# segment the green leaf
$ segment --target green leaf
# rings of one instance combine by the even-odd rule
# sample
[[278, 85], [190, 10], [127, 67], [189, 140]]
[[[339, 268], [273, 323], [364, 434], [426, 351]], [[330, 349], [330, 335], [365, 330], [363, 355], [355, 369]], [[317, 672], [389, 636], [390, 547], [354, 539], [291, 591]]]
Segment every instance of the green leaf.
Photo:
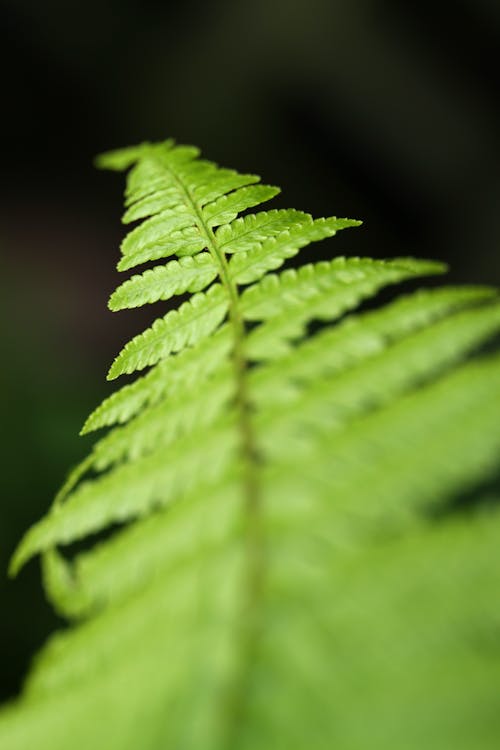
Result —
[[[482, 313], [481, 304], [496, 301], [497, 293], [495, 289], [487, 287], [443, 287], [431, 290], [420, 290], [410, 295], [403, 296], [381, 308], [373, 311], [348, 316], [338, 326], [325, 328], [299, 345], [272, 359], [263, 367], [254, 369], [250, 376], [253, 392], [260, 405], [286, 403], [295, 396], [300, 388], [325, 378], [343, 374], [350, 368], [362, 364], [364, 373], [364, 362], [379, 355], [390, 346], [413, 333], [426, 328], [458, 311], [469, 308], [477, 308], [481, 317]], [[488, 307], [486, 311], [486, 325], [496, 326], [496, 310]], [[453, 349], [456, 340], [452, 338], [445, 344]], [[431, 336], [435, 328], [430, 328]], [[470, 343], [474, 346], [474, 337]]]
[[224, 224], [217, 228], [215, 234], [219, 247], [226, 253], [233, 253], [241, 251], [250, 251], [257, 247], [263, 242], [277, 235], [286, 230], [291, 230], [294, 226], [313, 222], [310, 214], [292, 209], [286, 209], [278, 210], [274, 209], [269, 211], [250, 214], [236, 219], [229, 224]]
[[296, 448], [292, 437], [296, 436], [297, 446], [300, 452], [305, 442], [311, 444], [310, 432], [332, 434], [359, 414], [378, 408], [458, 362], [471, 352], [500, 332], [500, 304], [458, 312], [401, 340], [341, 374], [335, 373], [333, 379], [324, 376], [319, 367], [315, 378], [309, 377], [302, 388], [298, 387], [294, 396], [290, 395], [282, 405], [276, 405], [276, 399], [263, 416], [264, 420], [260, 431], [264, 437], [263, 444], [274, 456], [293, 455]]
[[182, 257], [178, 261], [174, 260], [164, 266], [157, 266], [153, 269], [149, 269], [140, 275], [135, 275], [119, 287], [112, 295], [109, 302], [109, 308], [114, 311], [142, 306], [143, 304], [156, 302], [160, 300], [169, 300], [172, 296], [190, 292], [197, 292], [202, 290], [216, 278], [218, 269], [209, 253], [201, 253], [194, 257]]
[[187, 295], [123, 348], [111, 368], [108, 378], [152, 368], [111, 395], [89, 417], [81, 432], [110, 428], [65, 481], [48, 513], [26, 532], [13, 556], [11, 574], [40, 554], [45, 593], [59, 615], [70, 622], [51, 637], [33, 663], [20, 696], [0, 711], [1, 750], [138, 750], [274, 750], [395, 748], [407, 750], [493, 750], [499, 737], [498, 545], [500, 540], [498, 457], [500, 453], [500, 304], [496, 289], [474, 286], [432, 288], [356, 309], [386, 286], [444, 272], [442, 263], [411, 259], [336, 258], [274, 272], [307, 245], [360, 222], [279, 209], [237, 216], [277, 194], [277, 189], [201, 158], [197, 148], [168, 141], [112, 151], [99, 158], [99, 166], [128, 171], [124, 222], [139, 221], [122, 242], [119, 270], [169, 258], [122, 283], [110, 298], [111, 310], [130, 308]]
[[136, 517], [140, 517], [174, 500], [178, 495], [192, 492], [209, 486], [220, 479], [229, 468], [235, 456], [235, 434], [228, 424], [223, 422], [200, 434], [190, 435], [177, 443], [173, 450], [162, 447], [129, 465], [124, 465], [96, 480], [83, 482], [64, 504], [55, 506], [51, 513], [31, 528], [19, 546], [13, 559], [11, 569], [14, 573], [32, 556], [57, 544], [66, 544], [103, 529], [112, 523], [122, 523]]
[[419, 276], [442, 273], [446, 270], [444, 264], [410, 259], [398, 259], [391, 261], [341, 257], [332, 261], [302, 266], [298, 271], [288, 270], [279, 275], [267, 275], [261, 281], [245, 290], [241, 299], [245, 318], [252, 320], [262, 320], [266, 322], [255, 328], [247, 338], [247, 353], [249, 357], [260, 359], [272, 358], [289, 349], [289, 340], [298, 338], [304, 335], [306, 324], [312, 320], [333, 320], [354, 307], [363, 299], [375, 295], [383, 286]]
[[[151, 143], [145, 142], [135, 146], [112, 150], [102, 154], [96, 158], [96, 167], [103, 169], [108, 169], [116, 171], [123, 171], [127, 169], [142, 158], [151, 149]], [[173, 147], [174, 141], [170, 139], [161, 144], [162, 149], [167, 150]]]
[[177, 254], [193, 254], [205, 248], [207, 243], [200, 235], [199, 230], [195, 227], [190, 226], [191, 218], [188, 214], [181, 214], [174, 216], [169, 211], [161, 213], [158, 217], [150, 219], [139, 227], [141, 231], [136, 235], [136, 230], [129, 234], [122, 246], [123, 257], [119, 261], [118, 270], [123, 271], [145, 262], [155, 260]]
[[220, 169], [212, 179], [204, 184], [198, 185], [193, 188], [193, 198], [197, 205], [201, 207], [218, 199], [237, 188], [240, 188], [257, 182], [261, 179], [255, 175], [241, 175], [232, 170]]
[[285, 260], [297, 254], [300, 249], [313, 242], [335, 235], [337, 231], [350, 226], [358, 226], [359, 222], [333, 217], [329, 219], [321, 219], [302, 225], [294, 225], [290, 230], [282, 232], [250, 250], [238, 252], [231, 260], [229, 266], [230, 275], [237, 284], [248, 284], [261, 278], [270, 270], [274, 270], [281, 266]]
[[112, 394], [88, 417], [80, 434], [87, 434], [92, 431], [118, 423], [124, 423], [141, 411], [146, 405], [154, 405], [167, 394], [171, 397], [175, 396], [180, 388], [200, 386], [205, 381], [227, 356], [230, 346], [229, 331], [227, 327], [223, 327], [209, 339], [202, 339], [195, 347], [183, 351], [174, 357], [170, 357], [160, 363], [146, 374]]
[[213, 285], [206, 294], [200, 293], [181, 305], [178, 310], [171, 310], [162, 318], [156, 320], [151, 327], [131, 340], [123, 349], [113, 363], [107, 378], [111, 380], [123, 374], [128, 374], [159, 362], [173, 352], [178, 352], [188, 346], [193, 346], [203, 338], [210, 335], [221, 323], [226, 313], [228, 306], [227, 294], [221, 285]]
[[232, 221], [236, 217], [238, 213], [249, 208], [257, 205], [274, 197], [280, 192], [280, 188], [264, 185], [253, 185], [255, 186], [245, 187], [228, 194], [205, 206], [203, 210], [203, 219], [208, 227], [213, 228]]

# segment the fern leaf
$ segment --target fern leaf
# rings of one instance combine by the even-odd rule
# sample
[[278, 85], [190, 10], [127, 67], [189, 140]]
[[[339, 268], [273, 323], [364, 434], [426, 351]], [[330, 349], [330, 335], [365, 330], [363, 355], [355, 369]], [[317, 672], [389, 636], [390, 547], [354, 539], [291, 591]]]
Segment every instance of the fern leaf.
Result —
[[110, 309], [114, 311], [141, 306], [145, 304], [169, 299], [173, 296], [189, 292], [198, 292], [207, 287], [216, 277], [218, 273], [218, 269], [209, 253], [201, 253], [194, 257], [183, 257], [164, 266], [157, 266], [146, 271], [141, 275], [134, 276], [123, 284], [112, 294], [109, 304]]
[[280, 192], [279, 188], [265, 185], [254, 185], [233, 192], [220, 198], [204, 207], [203, 212], [203, 218], [209, 228], [216, 227], [233, 221], [239, 212], [255, 206], [274, 197]]
[[262, 414], [264, 421], [260, 431], [265, 437], [265, 445], [275, 456], [292, 455], [296, 448], [293, 439], [294, 435], [298, 436], [297, 444], [301, 451], [306, 441], [308, 450], [314, 447], [309, 432], [323, 431], [330, 435], [359, 414], [379, 407], [454, 364], [500, 332], [500, 305], [490, 306], [457, 313], [400, 341], [358, 366], [347, 370], [342, 375], [336, 374], [333, 381], [319, 374], [308, 380], [306, 389], [298, 389], [295, 398], [288, 398], [283, 406], [273, 407]]
[[128, 208], [121, 220], [125, 223], [130, 223], [139, 219], [152, 216], [162, 210], [182, 207], [184, 192], [178, 183], [172, 180], [172, 170], [186, 172], [199, 155], [199, 151], [196, 147], [186, 146], [180, 146], [164, 148], [163, 143], [156, 147], [143, 151], [144, 161], [139, 163], [131, 174], [131, 178], [126, 195]]
[[89, 750], [175, 750], [305, 750], [357, 750], [368, 747], [453, 750], [491, 750], [497, 738], [498, 576], [493, 560], [500, 540], [500, 514], [494, 504], [486, 513], [476, 498], [464, 512], [463, 493], [479, 498], [479, 488], [497, 477], [500, 448], [500, 304], [496, 289], [474, 286], [420, 290], [360, 312], [355, 309], [386, 286], [444, 272], [443, 263], [410, 259], [337, 258], [273, 273], [307, 245], [360, 222], [283, 209], [238, 215], [277, 195], [278, 189], [200, 158], [198, 149], [167, 141], [108, 152], [97, 163], [112, 170], [128, 170], [124, 223], [139, 221], [122, 242], [119, 271], [171, 257], [122, 283], [110, 298], [112, 311], [189, 296], [125, 345], [110, 369], [108, 378], [152, 368], [107, 398], [86, 420], [82, 433], [110, 426], [85, 460], [71, 472], [49, 511], [22, 539], [11, 561], [12, 574], [40, 553], [46, 594], [61, 616], [77, 621], [51, 638], [35, 661], [19, 699], [0, 711], [1, 750]]
[[351, 226], [358, 226], [359, 222], [333, 218], [327, 219], [319, 219], [303, 225], [299, 224], [295, 225], [289, 231], [285, 231], [248, 251], [241, 251], [232, 258], [229, 264], [229, 273], [237, 284], [248, 284], [261, 278], [270, 270], [274, 270], [281, 266], [286, 259], [294, 256], [303, 247], [313, 242], [335, 235], [338, 230]]
[[[96, 159], [96, 166], [102, 169], [118, 171], [123, 171], [127, 169], [137, 162], [153, 145], [148, 142], [144, 142], [135, 146], [116, 149], [99, 155]], [[173, 147], [174, 143], [173, 139], [168, 139], [161, 144], [162, 150], [167, 150]]]
[[366, 313], [349, 316], [336, 327], [324, 329], [281, 357], [277, 355], [263, 367], [253, 370], [250, 377], [253, 395], [261, 405], [284, 402], [295, 395], [299, 386], [327, 377], [343, 373], [349, 368], [377, 355], [389, 346], [406, 336], [448, 316], [454, 312], [496, 300], [497, 294], [496, 289], [485, 287], [465, 287], [445, 287], [432, 290], [422, 290], [400, 298], [380, 309]]
[[187, 346], [192, 346], [215, 330], [225, 316], [228, 306], [228, 298], [222, 286], [216, 284], [205, 294], [199, 294], [181, 305], [180, 310], [171, 310], [164, 317], [155, 321], [151, 327], [131, 340], [124, 348], [115, 360], [108, 374], [108, 379], [112, 380], [122, 374], [128, 374], [159, 362], [171, 353], [180, 351]]
[[15, 573], [24, 562], [35, 554], [58, 544], [66, 544], [98, 531], [113, 523], [121, 523], [143, 515], [170, 502], [179, 494], [185, 494], [218, 481], [234, 460], [236, 436], [226, 424], [219, 424], [207, 431], [202, 440], [198, 434], [178, 442], [174, 449], [166, 450], [162, 448], [132, 464], [119, 467], [112, 473], [92, 482], [88, 481], [81, 484], [64, 504], [55, 506], [54, 511], [31, 529], [13, 557], [12, 569]]
[[259, 176], [247, 174], [248, 175], [242, 175], [232, 170], [219, 169], [214, 177], [204, 184], [195, 186], [193, 190], [193, 197], [196, 204], [202, 207], [208, 203], [211, 203], [224, 196], [237, 188], [245, 187], [260, 180]]
[[[123, 245], [122, 250], [124, 254], [117, 266], [119, 271], [124, 271], [148, 261], [153, 261], [173, 255], [193, 255], [202, 250], [206, 247], [206, 241], [195, 227], [189, 226], [191, 217], [182, 215], [174, 220], [165, 212], [154, 218], [156, 221], [145, 227], [146, 222], [140, 227], [141, 231], [136, 242], [134, 237], [127, 245]], [[168, 227], [179, 227], [174, 231], [170, 231]], [[131, 238], [132, 233], [127, 236]]]
[[[196, 492], [188, 496], [179, 504], [174, 503], [163, 511], [159, 511], [125, 528], [105, 545], [100, 545], [80, 555], [75, 565], [69, 565], [60, 554], [53, 550], [44, 555], [44, 583], [50, 590], [51, 598], [62, 613], [72, 618], [81, 618], [123, 600], [139, 590], [151, 580], [167, 574], [170, 568], [177, 568], [180, 563], [187, 565], [199, 554], [192, 551], [192, 538], [198, 532], [201, 515], [206, 535], [206, 545], [212, 547], [223, 543], [230, 534], [235, 535], [241, 522], [239, 506], [235, 499], [238, 494], [238, 487], [234, 477], [228, 477], [205, 490], [203, 496]], [[204, 506], [210, 507], [210, 513], [204, 513]]]
[[125, 386], [108, 397], [87, 419], [80, 434], [85, 434], [101, 428], [126, 422], [137, 414], [146, 406], [155, 404], [168, 393], [171, 397], [176, 396], [180, 388], [192, 388], [196, 386], [202, 386], [204, 382], [229, 354], [230, 345], [229, 329], [223, 327], [209, 339], [202, 340], [197, 346], [182, 352], [174, 358], [167, 358], [145, 375], [139, 378], [133, 383]]
[[[188, 228], [194, 236], [199, 238], [199, 234], [192, 225], [192, 217], [189, 210], [180, 208], [176, 210], [167, 209], [162, 211], [138, 225], [137, 227], [128, 233], [121, 244], [121, 252], [125, 256], [134, 254], [159, 244], [168, 239], [170, 235], [183, 229], [185, 230], [189, 237]], [[144, 256], [148, 259], [154, 259], [147, 256]]]
[[230, 223], [220, 226], [214, 233], [219, 246], [224, 253], [229, 254], [241, 251], [248, 252], [259, 246], [263, 242], [296, 226], [312, 222], [313, 220], [310, 214], [291, 209], [273, 210], [251, 214], [236, 219]]
[[94, 446], [90, 459], [90, 463], [86, 463], [86, 470], [94, 468], [98, 471], [104, 471], [114, 464], [125, 460], [132, 461], [159, 448], [166, 448], [181, 436], [203, 429], [212, 424], [221, 413], [232, 397], [233, 382], [220, 367], [214, 374], [218, 382], [212, 384], [212, 395], [208, 404], [203, 391], [190, 394], [191, 386], [181, 388], [177, 391], [175, 403], [172, 399], [161, 400], [156, 406], [146, 410], [134, 420], [107, 435]]
[[[500, 433], [495, 411], [490, 406], [500, 398], [500, 360], [497, 356], [468, 363], [436, 381], [389, 404], [382, 411], [373, 411], [354, 421], [335, 437], [323, 432], [314, 460], [307, 461], [307, 480], [318, 485], [321, 477], [321, 496], [326, 503], [334, 496], [338, 498], [338, 539], [348, 532], [345, 524], [349, 524], [349, 534], [366, 533], [369, 521], [372, 533], [376, 533], [376, 525], [383, 523], [394, 529], [401, 524], [425, 522], [426, 515], [418, 517], [417, 510], [437, 511], [458, 489], [465, 490], [476, 482], [479, 477], [485, 478], [497, 469], [500, 446]], [[275, 473], [283, 484], [279, 491], [277, 481], [270, 504], [270, 513], [285, 488], [298, 479], [295, 469], [297, 458], [295, 453], [291, 461], [283, 461], [283, 468]], [[406, 481], [409, 466], [416, 467], [411, 483]], [[363, 523], [356, 526], [357, 513], [363, 514]], [[450, 453], [442, 451], [442, 445], [451, 446]], [[333, 469], [327, 473], [320, 471], [326, 465]]]
[[[436, 748], [493, 748], [500, 725], [495, 709], [498, 678], [495, 665], [497, 604], [490, 594], [498, 584], [498, 574], [491, 562], [499, 545], [500, 521], [497, 512], [489, 516], [474, 516], [469, 519], [453, 518], [446, 524], [426, 525], [411, 534], [366, 546], [363, 554], [343, 556], [321, 577], [322, 560], [313, 547], [296, 541], [296, 546], [317, 565], [302, 566], [290, 543], [277, 545], [276, 556], [282, 555], [281, 575], [274, 577], [275, 592], [287, 600], [278, 623], [269, 622], [262, 650], [260, 691], [252, 690], [246, 737], [258, 747], [272, 736], [279, 748], [298, 747], [310, 741], [312, 747], [327, 748], [326, 735], [342, 748], [362, 748], [368, 736], [371, 747], [400, 747], [416, 750], [433, 742]], [[299, 601], [291, 595], [287, 565], [309, 593], [299, 610]], [[328, 610], [328, 626], [312, 640], [309, 625], [310, 617]], [[301, 700], [304, 683], [313, 692], [312, 721], [304, 721]], [[337, 652], [334, 678], [329, 660], [323, 657], [334, 633]], [[272, 696], [280, 689], [278, 708]], [[334, 585], [336, 597], [328, 595]], [[312, 615], [303, 615], [306, 607]]]
[[280, 275], [268, 275], [261, 281], [245, 290], [242, 296], [242, 308], [247, 319], [268, 321], [256, 328], [247, 338], [247, 352], [249, 357], [255, 359], [272, 358], [289, 350], [289, 340], [301, 337], [308, 322], [315, 319], [324, 320], [333, 320], [354, 307], [363, 299], [374, 295], [384, 286], [416, 276], [443, 272], [446, 268], [441, 264], [415, 260], [378, 261], [354, 258], [346, 259], [341, 257], [332, 261], [303, 266], [298, 271], [288, 270]]
[[[396, 283], [414, 276], [444, 272], [445, 268], [442, 264], [408, 259], [389, 261], [377, 261], [369, 259], [351, 258], [338, 258], [333, 261], [302, 266], [298, 271], [288, 270], [280, 275], [268, 275], [259, 283], [246, 290], [241, 297], [246, 319], [252, 320], [267, 320], [299, 308], [301, 315], [315, 303], [320, 311], [323, 304], [326, 317], [334, 317], [358, 302], [365, 296], [373, 295], [385, 284]], [[314, 318], [314, 313], [305, 318]], [[329, 300], [333, 300], [333, 304], [329, 305]]]

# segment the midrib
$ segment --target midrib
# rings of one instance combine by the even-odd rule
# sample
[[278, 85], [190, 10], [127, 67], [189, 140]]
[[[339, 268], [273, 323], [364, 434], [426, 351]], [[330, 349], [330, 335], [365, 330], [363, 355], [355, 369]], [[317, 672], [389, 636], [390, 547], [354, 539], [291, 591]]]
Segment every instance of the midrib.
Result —
[[219, 277], [228, 294], [229, 300], [229, 318], [233, 333], [232, 361], [236, 386], [234, 402], [238, 417], [237, 421], [240, 433], [240, 452], [243, 464], [243, 484], [242, 488], [246, 529], [245, 540], [245, 567], [238, 626], [237, 666], [224, 691], [221, 708], [222, 716], [222, 735], [218, 750], [229, 750], [235, 746], [235, 742], [245, 709], [247, 680], [258, 640], [259, 625], [258, 621], [264, 573], [264, 543], [261, 525], [261, 495], [258, 476], [259, 456], [252, 418], [248, 382], [248, 363], [244, 354], [245, 326], [240, 307], [240, 299], [237, 286], [232, 280], [225, 253], [219, 245], [212, 229], [205, 223], [201, 209], [184, 183], [168, 165], [163, 165], [184, 195], [186, 204], [194, 215], [197, 227], [206, 241], [208, 249], [219, 269]]

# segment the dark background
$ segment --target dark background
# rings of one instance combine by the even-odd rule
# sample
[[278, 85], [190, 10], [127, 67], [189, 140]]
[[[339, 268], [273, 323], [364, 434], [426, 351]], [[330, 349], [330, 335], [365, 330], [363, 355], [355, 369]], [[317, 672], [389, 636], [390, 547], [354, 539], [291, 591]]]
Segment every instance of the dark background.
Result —
[[266, 181], [283, 186], [279, 205], [364, 219], [364, 228], [343, 233], [326, 245], [326, 253], [388, 256], [412, 254], [449, 261], [452, 281], [500, 283], [500, 117], [499, 78], [500, 2], [496, 0], [462, 0], [409, 3], [386, 0], [185, 0], [177, 3], [136, 0], [87, 0], [83, 3], [30, 0], [4, 0], [0, 3], [2, 26], [2, 170], [0, 206], [2, 364], [0, 370], [2, 401], [2, 498], [0, 508], [0, 700], [16, 692], [31, 655], [57, 622], [43, 600], [36, 563], [12, 583], [3, 575], [11, 552], [24, 529], [44, 512], [67, 469], [88, 451], [89, 442], [76, 436], [87, 413], [112, 389], [103, 380], [109, 363], [124, 341], [141, 328], [137, 313], [108, 314], [105, 301], [119, 279], [114, 271], [120, 237], [122, 178], [93, 171], [92, 157], [101, 150], [169, 136], [202, 146], [206, 156], [227, 166], [262, 174]]

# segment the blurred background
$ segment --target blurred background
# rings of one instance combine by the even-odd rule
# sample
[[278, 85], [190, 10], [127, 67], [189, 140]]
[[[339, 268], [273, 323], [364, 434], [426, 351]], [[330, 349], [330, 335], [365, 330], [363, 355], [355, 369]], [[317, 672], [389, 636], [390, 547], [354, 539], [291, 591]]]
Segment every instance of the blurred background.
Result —
[[420, 0], [417, 4], [390, 0], [183, 0], [175, 3], [146, 0], [87, 0], [83, 3], [48, 0], [1, 0], [2, 39], [2, 158], [0, 242], [3, 269], [0, 293], [2, 336], [2, 498], [0, 506], [0, 700], [17, 692], [31, 655], [58, 622], [44, 602], [35, 562], [13, 583], [5, 575], [8, 559], [23, 530], [43, 513], [68, 469], [88, 451], [91, 442], [77, 436], [86, 415], [113, 388], [105, 382], [106, 368], [123, 343], [158, 314], [108, 313], [105, 301], [119, 280], [114, 268], [123, 231], [121, 224], [122, 177], [94, 172], [91, 158], [101, 150], [169, 136], [201, 146], [206, 156], [226, 166], [257, 173], [284, 189], [277, 205], [364, 219], [363, 227], [337, 236], [320, 252], [381, 257], [410, 254], [441, 259], [451, 264], [450, 280], [500, 284], [500, 112], [499, 83], [500, 3], [496, 0]]

